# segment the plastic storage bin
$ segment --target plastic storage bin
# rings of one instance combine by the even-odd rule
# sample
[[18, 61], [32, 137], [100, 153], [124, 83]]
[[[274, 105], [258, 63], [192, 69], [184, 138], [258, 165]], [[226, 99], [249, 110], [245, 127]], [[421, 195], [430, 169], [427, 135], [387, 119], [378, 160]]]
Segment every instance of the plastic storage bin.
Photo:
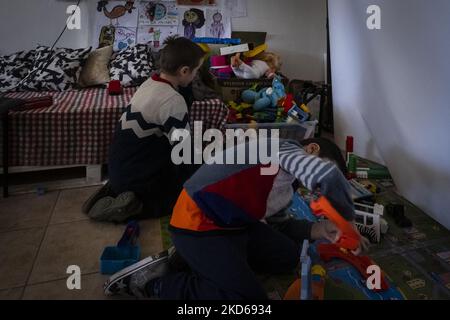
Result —
[[[257, 130], [261, 129], [265, 129], [269, 130], [274, 129], [279, 129], [279, 137], [283, 139], [291, 139], [299, 141], [306, 139], [313, 138], [316, 131], [317, 121], [308, 121], [303, 123], [269, 123], [233, 124], [229, 124], [225, 125], [225, 129], [243, 129], [244, 131], [248, 129], [253, 129]], [[268, 133], [268, 137], [270, 137], [270, 130]]]
[[140, 248], [139, 244], [134, 246], [120, 246], [106, 247], [103, 252], [100, 259], [101, 271], [102, 274], [110, 275], [115, 273], [139, 261], [140, 257]]

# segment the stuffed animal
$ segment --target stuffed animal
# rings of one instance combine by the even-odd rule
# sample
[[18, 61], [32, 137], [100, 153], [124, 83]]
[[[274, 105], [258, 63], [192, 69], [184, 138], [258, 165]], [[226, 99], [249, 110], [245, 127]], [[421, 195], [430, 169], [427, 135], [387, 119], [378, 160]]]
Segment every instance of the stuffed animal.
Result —
[[272, 83], [272, 87], [262, 89], [258, 92], [253, 88], [244, 91], [241, 96], [242, 100], [246, 103], [253, 104], [253, 109], [256, 111], [260, 111], [267, 108], [277, 108], [278, 101], [286, 96], [285, 88], [281, 81], [280, 77], [276, 76]]

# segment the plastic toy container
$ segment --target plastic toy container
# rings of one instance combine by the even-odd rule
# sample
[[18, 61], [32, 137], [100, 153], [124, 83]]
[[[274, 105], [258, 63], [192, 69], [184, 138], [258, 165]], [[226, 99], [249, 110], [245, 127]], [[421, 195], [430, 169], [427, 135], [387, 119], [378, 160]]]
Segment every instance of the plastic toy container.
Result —
[[106, 247], [103, 252], [100, 259], [101, 270], [101, 274], [111, 275], [139, 261], [140, 257], [140, 248], [139, 244], [134, 246], [120, 246]]
[[[269, 130], [274, 129], [279, 129], [279, 137], [283, 139], [291, 139], [299, 141], [306, 139], [313, 138], [316, 131], [317, 121], [308, 121], [301, 123], [262, 123], [240, 124], [239, 123], [233, 124], [226, 124], [225, 127], [227, 129], [243, 129], [244, 131], [248, 129], [253, 129], [257, 130], [261, 129], [265, 129]], [[267, 134], [268, 137], [270, 137], [270, 130]]]

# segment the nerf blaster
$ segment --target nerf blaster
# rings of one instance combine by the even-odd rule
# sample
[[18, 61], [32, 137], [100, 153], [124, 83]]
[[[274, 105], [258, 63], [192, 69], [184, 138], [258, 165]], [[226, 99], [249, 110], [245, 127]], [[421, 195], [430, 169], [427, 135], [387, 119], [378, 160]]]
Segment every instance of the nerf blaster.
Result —
[[[356, 232], [351, 223], [347, 221], [336, 211], [325, 197], [321, 196], [317, 199], [309, 204], [314, 214], [318, 216], [325, 216], [337, 226], [341, 232], [341, 235], [336, 244], [319, 244], [317, 248], [318, 251], [322, 260], [329, 261], [334, 258], [339, 258], [349, 263], [358, 270], [362, 277], [366, 280], [368, 279], [367, 271], [368, 267], [375, 264], [368, 256], [357, 257], [347, 250], [355, 250], [359, 247], [360, 241], [360, 235]], [[381, 274], [381, 288], [373, 290], [376, 292], [381, 292], [390, 288], [389, 284], [386, 280], [384, 273]]]
[[333, 207], [330, 203], [324, 196], [320, 196], [317, 200], [311, 202], [310, 206], [313, 212], [317, 216], [324, 216], [334, 223], [338, 227], [341, 232], [340, 237], [336, 243], [339, 247], [350, 250], [354, 251], [359, 247], [360, 241], [360, 236], [353, 227], [350, 222], [346, 221]]

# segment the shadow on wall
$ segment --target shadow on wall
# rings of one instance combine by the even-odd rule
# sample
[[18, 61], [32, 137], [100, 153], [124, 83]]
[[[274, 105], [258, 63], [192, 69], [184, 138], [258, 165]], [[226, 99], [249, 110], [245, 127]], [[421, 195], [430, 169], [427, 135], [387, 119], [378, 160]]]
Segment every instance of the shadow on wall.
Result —
[[[450, 195], [450, 173], [441, 171], [427, 163], [415, 158], [413, 153], [410, 152], [402, 146], [398, 146], [389, 148], [387, 153], [390, 163], [394, 163], [393, 167], [402, 167], [401, 178], [398, 175], [399, 170], [390, 170], [400, 194], [436, 220], [450, 230], [450, 196], [444, 197], [442, 195]], [[440, 208], [449, 208], [433, 214], [428, 210], [431, 208]], [[435, 193], [431, 190], [440, 190], [440, 193]]]
[[[420, 153], [421, 159], [417, 155], [417, 146], [408, 143], [411, 139], [412, 132], [401, 127], [403, 119], [395, 109], [398, 92], [389, 87], [382, 77], [383, 65], [377, 65], [376, 56], [370, 57], [370, 49], [367, 56], [372, 62], [365, 69], [371, 76], [365, 79], [367, 85], [376, 90], [367, 90], [363, 96], [370, 102], [377, 101], [376, 105], [371, 105], [371, 103], [361, 104], [361, 113], [367, 124], [372, 136], [369, 141], [375, 146], [377, 141], [381, 144], [379, 148], [388, 166], [400, 194], [450, 230], [450, 211], [436, 210], [438, 208], [450, 208], [450, 197], [442, 197], [446, 194], [450, 194], [450, 173], [440, 170], [433, 166], [433, 161], [422, 161], [428, 158]], [[369, 151], [370, 146], [366, 146]]]

